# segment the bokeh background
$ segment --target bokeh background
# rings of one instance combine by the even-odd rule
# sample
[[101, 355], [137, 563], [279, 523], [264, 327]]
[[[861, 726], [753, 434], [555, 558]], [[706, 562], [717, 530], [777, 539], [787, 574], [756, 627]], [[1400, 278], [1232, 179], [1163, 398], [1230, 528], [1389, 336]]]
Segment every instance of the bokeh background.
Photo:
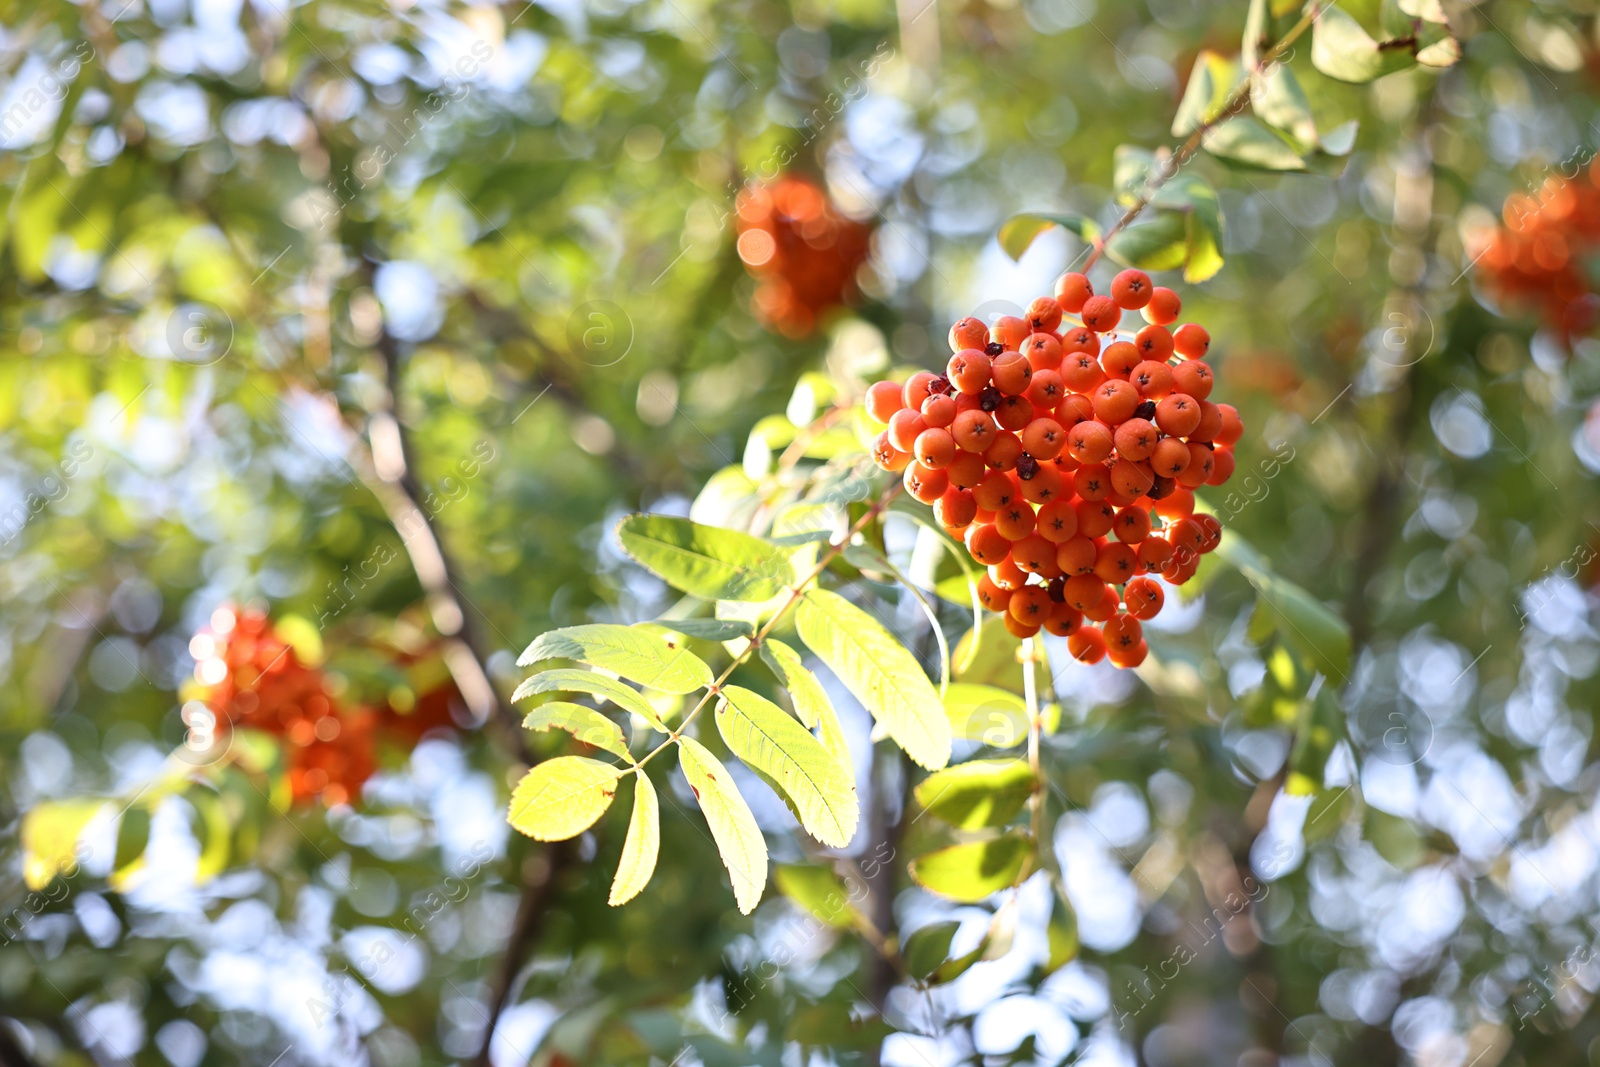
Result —
[[[1343, 620], [1353, 648], [1342, 676], [1321, 675], [1261, 614], [1250, 585], [1230, 571], [1166, 614], [1138, 675], [1056, 659], [1063, 718], [1045, 753], [1061, 802], [1055, 832], [1077, 928], [1047, 933], [1051, 891], [1037, 880], [980, 906], [953, 907], [907, 884], [897, 843], [912, 777], [840, 690], [869, 818], [846, 856], [891, 936], [955, 920], [953, 955], [984, 950], [959, 979], [927, 988], [888, 971], [860, 936], [818, 924], [779, 892], [744, 919], [681, 781], [666, 779], [663, 859], [649, 892], [621, 910], [604, 902], [627, 817], [617, 810], [576, 842], [537, 846], [504, 825], [511, 782], [561, 742], [516, 731], [507, 703], [522, 646], [558, 624], [652, 619], [673, 601], [612, 539], [614, 520], [638, 508], [685, 514], [704, 487], [760, 479], [802, 424], [891, 366], [941, 366], [951, 320], [1040, 295], [1085, 246], [1052, 228], [1014, 262], [994, 236], [1016, 212], [1075, 212], [1111, 225], [1116, 146], [1162, 147], [1197, 53], [1238, 51], [1245, 0], [668, 0], [463, 4], [429, 0], [35, 0], [0, 5], [0, 859], [0, 1064], [750, 1064], [1559, 1065], [1597, 1063], [1600, 897], [1594, 680], [1600, 348], [1592, 338], [1588, 206], [1554, 209], [1591, 185], [1600, 53], [1593, 2], [1445, 2], [1463, 60], [1349, 86], [1316, 74], [1303, 44], [1291, 58], [1322, 129], [1360, 121], [1347, 165], [1319, 175], [1232, 170], [1203, 155], [1188, 166], [1220, 193], [1226, 265], [1204, 285], [1160, 274], [1211, 333], [1220, 391], [1246, 418], [1228, 527]], [[739, 191], [783, 175], [813, 183], [861, 255], [826, 255], [775, 293], [759, 239], [740, 244]], [[806, 863], [787, 811], [754, 780], [745, 784], [780, 861]], [[927, 623], [910, 597], [880, 586], [875, 609], [927, 655]], [[1547, 210], [1515, 287], [1494, 231]], [[1292, 750], [1316, 732], [1315, 789], [1290, 789]]]

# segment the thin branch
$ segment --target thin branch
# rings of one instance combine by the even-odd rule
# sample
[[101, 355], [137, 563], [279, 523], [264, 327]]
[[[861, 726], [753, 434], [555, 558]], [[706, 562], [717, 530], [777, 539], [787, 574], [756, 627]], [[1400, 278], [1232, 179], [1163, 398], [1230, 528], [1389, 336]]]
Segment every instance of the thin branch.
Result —
[[1253, 82], [1283, 56], [1330, 4], [1312, 5], [1301, 18], [1272, 48], [1262, 55], [1214, 115], [1203, 121], [1177, 149], [1169, 154], [1158, 172], [1149, 176], [1139, 198], [1102, 237], [1095, 241], [1091, 253], [1080, 270], [1085, 273], [1098, 261], [1112, 239], [1134, 221], [1153, 201], [1160, 189], [1178, 173], [1201, 148], [1205, 137], [1213, 128], [1242, 111], [1249, 101]]
[[575, 862], [571, 842], [559, 842], [550, 846], [546, 854], [548, 862], [544, 870], [525, 882], [510, 938], [491, 992], [489, 1014], [479, 1051], [473, 1062], [476, 1067], [488, 1067], [493, 1037], [499, 1021], [513, 994], [514, 983], [531, 946], [537, 941], [544, 928], [545, 920], [561, 874]]
[[0, 1019], [0, 1067], [39, 1067], [37, 1061], [23, 1049], [12, 1030], [3, 1019]]

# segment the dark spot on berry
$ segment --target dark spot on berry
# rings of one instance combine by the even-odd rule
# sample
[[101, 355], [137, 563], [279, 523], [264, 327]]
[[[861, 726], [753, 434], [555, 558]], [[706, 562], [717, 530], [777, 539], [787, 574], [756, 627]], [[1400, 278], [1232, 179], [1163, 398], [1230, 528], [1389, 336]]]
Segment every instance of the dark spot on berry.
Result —
[[1002, 394], [999, 389], [990, 385], [979, 393], [979, 408], [986, 412], [992, 412], [998, 408], [1002, 400]]
[[1028, 481], [1035, 477], [1040, 469], [1038, 461], [1028, 453], [1024, 452], [1019, 457], [1016, 464], [1016, 473], [1021, 480]]
[[1065, 580], [1062, 576], [1049, 581], [1047, 588], [1047, 594], [1052, 601], [1058, 603], [1065, 603], [1064, 589]]
[[1154, 417], [1156, 411], [1157, 405], [1155, 401], [1145, 400], [1137, 406], [1134, 412], [1134, 417], [1150, 420]]
[[952, 385], [947, 375], [940, 375], [933, 380], [929, 385], [929, 393], [932, 395], [949, 395], [953, 390]]
[[985, 346], [985, 351], [988, 356], [993, 357], [1000, 355], [1004, 350], [1003, 345], [997, 342], [990, 342]]
[[1156, 475], [1153, 480], [1153, 484], [1146, 494], [1153, 500], [1160, 500], [1170, 495], [1175, 487], [1174, 479]]

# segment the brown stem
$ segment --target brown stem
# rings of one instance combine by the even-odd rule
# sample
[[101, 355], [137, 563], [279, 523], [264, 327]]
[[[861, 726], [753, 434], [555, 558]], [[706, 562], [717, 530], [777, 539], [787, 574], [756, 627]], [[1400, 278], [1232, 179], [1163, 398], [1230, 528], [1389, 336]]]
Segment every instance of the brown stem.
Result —
[[473, 1061], [476, 1067], [488, 1067], [492, 1041], [499, 1019], [508, 1005], [516, 978], [529, 951], [539, 938], [561, 875], [575, 862], [570, 842], [560, 842], [550, 846], [544, 855], [546, 862], [536, 867], [534, 858], [524, 862], [524, 887], [510, 938], [491, 992], [490, 1010], [479, 1051]]
[[1112, 239], [1130, 224], [1152, 203], [1155, 196], [1201, 148], [1205, 135], [1222, 122], [1240, 112], [1249, 103], [1253, 81], [1282, 57], [1300, 36], [1310, 28], [1328, 4], [1318, 4], [1309, 8], [1299, 21], [1270, 49], [1261, 56], [1216, 113], [1202, 122], [1178, 148], [1170, 153], [1157, 173], [1149, 176], [1139, 198], [1102, 237], [1096, 240], [1089, 256], [1080, 270], [1085, 273], [1096, 263]]
[[38, 1063], [25, 1051], [4, 1019], [0, 1019], [0, 1067], [39, 1067]]

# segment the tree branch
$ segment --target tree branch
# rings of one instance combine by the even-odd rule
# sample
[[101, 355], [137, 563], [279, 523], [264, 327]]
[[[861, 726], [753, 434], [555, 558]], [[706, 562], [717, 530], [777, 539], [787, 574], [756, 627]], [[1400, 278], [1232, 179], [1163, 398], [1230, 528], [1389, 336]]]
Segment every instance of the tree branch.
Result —
[[1098, 261], [1112, 239], [1136, 219], [1153, 201], [1155, 196], [1201, 148], [1206, 135], [1219, 124], [1243, 110], [1249, 102], [1253, 81], [1280, 59], [1311, 26], [1328, 4], [1321, 4], [1310, 7], [1299, 21], [1270, 49], [1260, 57], [1215, 114], [1203, 121], [1177, 149], [1169, 154], [1157, 173], [1149, 176], [1139, 198], [1102, 237], [1096, 240], [1089, 256], [1080, 270], [1085, 273]]

